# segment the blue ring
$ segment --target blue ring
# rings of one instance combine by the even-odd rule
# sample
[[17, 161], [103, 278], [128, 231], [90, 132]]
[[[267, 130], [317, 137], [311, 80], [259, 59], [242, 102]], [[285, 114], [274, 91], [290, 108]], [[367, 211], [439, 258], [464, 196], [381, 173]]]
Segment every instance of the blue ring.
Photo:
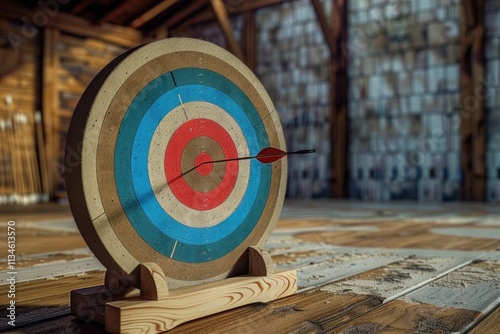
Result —
[[[269, 165], [262, 165], [252, 160], [250, 167], [250, 184], [241, 203], [227, 219], [217, 225], [205, 228], [189, 227], [178, 222], [165, 212], [157, 200], [150, 185], [147, 164], [147, 157], [152, 136], [158, 125], [168, 112], [181, 104], [176, 94], [181, 94], [184, 103], [195, 101], [203, 101], [218, 105], [232, 116], [240, 125], [249, 145], [250, 154], [257, 154], [262, 148], [270, 146], [263, 123], [255, 107], [244, 93], [233, 83], [226, 78], [212, 71], [196, 68], [185, 68], [163, 74], [150, 82], [133, 100], [123, 118], [117, 138], [115, 153], [115, 179], [121, 204], [130, 222], [140, 236], [152, 247], [161, 254], [179, 261], [197, 263], [211, 261], [226, 255], [243, 242], [256, 226], [265, 207], [270, 187], [271, 169]], [[200, 76], [204, 77], [201, 85]]]
[[[159, 123], [170, 111], [179, 106], [177, 93], [181, 96], [184, 103], [200, 101], [216, 104], [231, 115], [239, 125], [244, 135], [248, 139], [250, 155], [256, 155], [260, 151], [256, 143], [256, 136], [253, 128], [241, 108], [231, 99], [220, 91], [208, 86], [190, 85], [178, 87], [169, 91], [163, 95], [148, 109], [137, 130], [132, 151], [132, 157], [131, 174], [135, 190], [144, 211], [152, 223], [163, 233], [179, 241], [195, 245], [200, 245], [216, 242], [224, 238], [236, 229], [242, 218], [247, 216], [254, 198], [258, 195], [258, 185], [260, 181], [260, 174], [261, 164], [254, 160], [250, 164], [251, 175], [255, 177], [249, 182], [247, 190], [240, 204], [232, 215], [218, 224], [210, 227], [210, 235], [206, 233], [205, 228], [190, 227], [180, 223], [168, 214], [159, 203], [152, 189], [149, 175], [142, 175], [148, 172], [148, 150], [142, 148], [141, 143], [150, 143]], [[197, 96], [189, 93], [203, 88]]]

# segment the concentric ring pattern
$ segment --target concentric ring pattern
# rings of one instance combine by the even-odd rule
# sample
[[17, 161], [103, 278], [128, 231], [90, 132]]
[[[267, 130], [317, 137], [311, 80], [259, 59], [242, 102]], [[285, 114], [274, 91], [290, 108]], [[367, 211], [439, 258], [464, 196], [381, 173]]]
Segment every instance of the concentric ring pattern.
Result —
[[[174, 284], [185, 285], [222, 278], [244, 270], [246, 249], [250, 246], [260, 246], [265, 242], [278, 219], [284, 197], [286, 178], [286, 158], [272, 164], [262, 164], [256, 160], [219, 162], [223, 160], [255, 155], [265, 147], [285, 148], [280, 122], [269, 97], [255, 76], [235, 57], [213, 44], [193, 39], [179, 38], [155, 42], [127, 52], [106, 67], [89, 86], [75, 111], [68, 135], [68, 151], [81, 153], [81, 164], [76, 165], [71, 156], [67, 155], [66, 174], [69, 199], [78, 226], [90, 248], [107, 268], [129, 275], [134, 282], [138, 263], [157, 262]], [[196, 165], [201, 166], [185, 174]]]

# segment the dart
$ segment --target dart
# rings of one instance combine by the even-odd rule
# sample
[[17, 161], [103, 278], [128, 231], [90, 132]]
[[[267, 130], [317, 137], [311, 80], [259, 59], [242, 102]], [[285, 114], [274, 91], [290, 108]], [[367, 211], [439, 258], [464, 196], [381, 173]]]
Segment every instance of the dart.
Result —
[[294, 152], [286, 152], [276, 148], [268, 147], [261, 150], [257, 155], [253, 156], [241, 157], [210, 161], [205, 161], [180, 174], [183, 176], [204, 165], [225, 162], [241, 160], [256, 159], [262, 163], [271, 163], [276, 161], [286, 156], [291, 155], [305, 154], [314, 153], [315, 151], [314, 149], [293, 151]]

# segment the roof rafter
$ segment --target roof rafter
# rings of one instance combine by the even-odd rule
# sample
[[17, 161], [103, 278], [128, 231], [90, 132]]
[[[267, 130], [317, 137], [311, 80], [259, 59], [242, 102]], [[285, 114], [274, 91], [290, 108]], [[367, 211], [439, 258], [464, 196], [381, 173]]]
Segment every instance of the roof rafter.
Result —
[[168, 9], [179, 1], [180, 0], [164, 0], [159, 3], [149, 10], [132, 21], [128, 26], [128, 27], [132, 28], [137, 29], [141, 27], [152, 19]]
[[[228, 15], [243, 13], [261, 8], [280, 4], [289, 1], [294, 1], [292, 0], [257, 0], [253, 1], [245, 0], [240, 5], [232, 7], [228, 11]], [[208, 11], [198, 15], [182, 23], [178, 28], [185, 28], [193, 25], [208, 22], [216, 19], [214, 12]]]
[[94, 0], [84, 0], [79, 2], [71, 9], [71, 13], [76, 14], [78, 14], [84, 11], [88, 6], [92, 4]]
[[163, 23], [153, 29], [148, 35], [157, 35], [160, 31], [169, 29], [175, 26], [202, 8], [208, 5], [208, 0], [196, 0], [198, 1], [191, 2], [188, 6], [181, 9], [174, 15], [170, 17]]
[[329, 26], [327, 18], [325, 14], [323, 6], [320, 0], [311, 0], [311, 2], [314, 8], [321, 29], [330, 51], [330, 53], [332, 56], [335, 52], [336, 47], [334, 43], [333, 37], [331, 32], [331, 28]]
[[131, 3], [135, 1], [136, 0], [125, 0], [108, 12], [102, 17], [98, 20], [98, 23], [109, 23], [122, 13], [124, 9], [126, 9], [130, 4]]
[[240, 46], [235, 37], [233, 33], [233, 30], [226, 7], [223, 0], [211, 0], [211, 5], [216, 18], [219, 25], [225, 37], [229, 50], [241, 60], [244, 61], [244, 56]]

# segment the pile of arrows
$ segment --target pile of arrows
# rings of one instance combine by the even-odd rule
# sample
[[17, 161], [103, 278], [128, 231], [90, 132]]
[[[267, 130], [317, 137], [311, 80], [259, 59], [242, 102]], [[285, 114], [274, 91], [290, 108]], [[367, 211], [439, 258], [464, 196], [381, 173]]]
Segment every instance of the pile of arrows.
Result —
[[42, 178], [42, 174], [40, 168], [40, 162], [44, 160], [43, 135], [41, 125], [41, 118], [39, 112], [35, 115], [17, 112], [11, 113], [0, 114], [0, 204], [16, 204], [27, 205], [49, 200], [48, 196], [44, 191], [42, 183], [46, 184]]

